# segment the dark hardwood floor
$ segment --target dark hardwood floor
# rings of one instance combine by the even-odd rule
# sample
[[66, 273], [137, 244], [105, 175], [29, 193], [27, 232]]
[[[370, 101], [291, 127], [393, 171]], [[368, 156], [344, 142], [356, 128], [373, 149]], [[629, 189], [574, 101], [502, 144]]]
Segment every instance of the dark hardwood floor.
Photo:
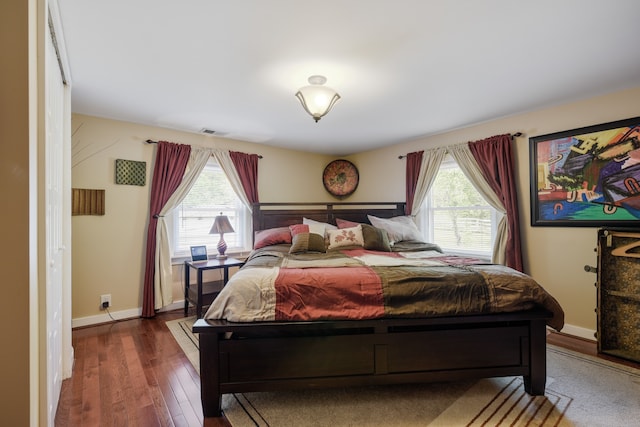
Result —
[[134, 319], [72, 330], [72, 338], [75, 360], [72, 378], [64, 380], [55, 421], [55, 426], [186, 426], [229, 427], [229, 423], [224, 418], [203, 420], [202, 407], [200, 401], [200, 381], [197, 373], [176, 342], [164, 322], [183, 317], [182, 309], [171, 312], [158, 314], [154, 319]]
[[[227, 427], [231, 426], [225, 418], [203, 420], [200, 398], [200, 385], [199, 376], [176, 342], [164, 322], [183, 317], [182, 309], [171, 312], [158, 314], [154, 319], [134, 319], [73, 330], [72, 340], [75, 353], [75, 362], [72, 378], [64, 380], [55, 422], [55, 426], [189, 426]], [[597, 354], [596, 342], [552, 332], [548, 337], [549, 343], [587, 354], [638, 368], [640, 364]]]

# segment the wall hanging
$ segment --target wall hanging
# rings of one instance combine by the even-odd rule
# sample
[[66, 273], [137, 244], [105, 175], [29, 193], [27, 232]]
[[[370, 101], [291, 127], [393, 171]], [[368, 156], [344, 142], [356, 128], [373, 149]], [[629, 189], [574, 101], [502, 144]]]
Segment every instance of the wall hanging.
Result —
[[145, 186], [146, 182], [146, 162], [142, 161], [136, 161], [120, 159], [116, 159], [115, 164], [115, 180], [116, 184], [130, 185]]
[[640, 117], [638, 117], [530, 138], [531, 225], [536, 226], [596, 226], [613, 225], [622, 227], [637, 226], [640, 219]]
[[331, 194], [336, 197], [341, 198], [347, 197], [355, 191], [359, 182], [359, 174], [355, 165], [349, 161], [341, 159], [330, 162], [325, 168], [322, 177], [325, 189]]
[[86, 189], [72, 188], [72, 216], [81, 215], [105, 215], [105, 190], [101, 189]]

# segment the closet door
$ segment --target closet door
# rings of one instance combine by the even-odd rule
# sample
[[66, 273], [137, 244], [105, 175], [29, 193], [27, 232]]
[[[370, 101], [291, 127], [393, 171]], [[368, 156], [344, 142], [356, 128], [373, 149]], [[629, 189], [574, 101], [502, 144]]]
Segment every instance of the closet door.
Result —
[[44, 206], [45, 270], [45, 306], [41, 308], [46, 321], [45, 360], [41, 362], [46, 366], [46, 389], [47, 393], [46, 406], [48, 425], [53, 425], [61, 389], [64, 371], [62, 358], [66, 356], [63, 344], [65, 335], [63, 320], [64, 316], [64, 292], [65, 256], [68, 256], [65, 246], [65, 168], [69, 167], [65, 159], [65, 128], [66, 114], [65, 87], [53, 37], [48, 27], [45, 54], [45, 77], [44, 104], [45, 134], [43, 155], [44, 165]]

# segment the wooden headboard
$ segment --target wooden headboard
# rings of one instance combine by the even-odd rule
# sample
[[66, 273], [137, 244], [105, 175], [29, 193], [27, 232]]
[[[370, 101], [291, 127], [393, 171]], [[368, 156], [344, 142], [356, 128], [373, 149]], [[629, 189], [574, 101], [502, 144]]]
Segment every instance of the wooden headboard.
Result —
[[371, 215], [383, 218], [405, 215], [405, 202], [376, 202], [368, 203], [346, 202], [337, 202], [335, 203], [258, 203], [252, 205], [253, 217], [253, 230], [256, 231], [302, 223], [303, 218], [307, 218], [336, 225], [336, 218], [362, 223], [370, 223], [366, 215]]

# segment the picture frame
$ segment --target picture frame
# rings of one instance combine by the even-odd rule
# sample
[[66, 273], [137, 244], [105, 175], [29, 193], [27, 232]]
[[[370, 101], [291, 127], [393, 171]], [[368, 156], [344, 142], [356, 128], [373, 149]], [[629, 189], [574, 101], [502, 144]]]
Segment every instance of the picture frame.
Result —
[[125, 185], [146, 186], [146, 161], [137, 161], [121, 159], [115, 159], [115, 184]]
[[604, 226], [627, 227], [640, 227], [640, 117], [627, 119], [543, 135], [529, 138], [530, 146], [530, 174], [531, 226], [600, 227]]

